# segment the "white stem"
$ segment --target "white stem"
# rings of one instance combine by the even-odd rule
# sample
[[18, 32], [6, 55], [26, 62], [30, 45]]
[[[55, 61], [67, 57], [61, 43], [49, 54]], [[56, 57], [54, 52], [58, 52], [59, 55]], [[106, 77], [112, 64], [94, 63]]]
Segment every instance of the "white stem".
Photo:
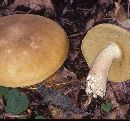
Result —
[[91, 66], [90, 71], [86, 80], [87, 85], [86, 86], [86, 92], [88, 95], [92, 95], [95, 98], [97, 98], [97, 95], [102, 97], [102, 99], [105, 94], [106, 90], [106, 88], [108, 72], [113, 61], [115, 59], [119, 58], [121, 56], [121, 52], [119, 47], [114, 43], [110, 43], [108, 46], [99, 53], [94, 61]]

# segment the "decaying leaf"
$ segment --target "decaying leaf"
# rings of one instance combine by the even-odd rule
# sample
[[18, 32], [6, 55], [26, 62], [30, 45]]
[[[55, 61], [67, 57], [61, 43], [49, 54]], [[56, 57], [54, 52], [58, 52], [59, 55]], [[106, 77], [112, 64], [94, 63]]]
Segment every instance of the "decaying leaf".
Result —
[[99, 109], [95, 109], [94, 112], [94, 117], [91, 119], [100, 119], [100, 118], [102, 114], [101, 115], [101, 110]]
[[104, 117], [102, 118], [105, 119], [123, 119], [126, 117], [124, 117], [128, 111], [129, 107], [128, 105], [119, 105], [118, 107]]
[[48, 88], [43, 85], [39, 85], [37, 91], [37, 92], [41, 93], [40, 94], [43, 98], [41, 101], [42, 104], [51, 104], [55, 106], [60, 107], [62, 109], [69, 110], [73, 110], [73, 105], [71, 99], [67, 96], [69, 95], [65, 95], [59, 91], [51, 88]]
[[130, 19], [127, 19], [127, 20], [120, 22], [118, 22], [120, 26], [121, 26], [129, 30], [130, 30]]
[[106, 101], [107, 99], [110, 103], [111, 101], [112, 108], [115, 108], [119, 105], [117, 101], [112, 88], [108, 82], [106, 94]]
[[5, 107], [4, 102], [2, 98], [0, 98], [0, 114], [2, 110], [3, 111]]
[[51, 112], [53, 119], [64, 119], [64, 114], [63, 110], [62, 110], [59, 108], [55, 107], [51, 105], [50, 104], [49, 108]]
[[15, 10], [18, 6], [22, 6], [27, 7], [31, 9], [31, 12], [33, 10], [34, 11], [38, 11], [42, 9], [45, 9], [45, 12], [46, 16], [53, 16], [54, 14], [55, 13], [53, 4], [51, 0], [14, 0], [14, 2], [8, 6], [5, 7], [7, 8], [3, 10], [5, 11], [0, 11], [1, 12], [4, 14], [10, 15], [8, 14], [13, 14]]
[[117, 22], [121, 22], [127, 20], [128, 18], [126, 13], [123, 7], [124, 6], [119, 3], [121, 2], [115, 2], [115, 10], [114, 17]]
[[63, 72], [62, 70], [61, 76], [65, 79], [71, 78], [72, 79], [77, 79], [76, 73], [75, 75], [72, 71], [71, 71], [64, 67]]
[[64, 67], [64, 68], [59, 70], [50, 77], [43, 82], [44, 83], [49, 87], [55, 88], [56, 89], [60, 89], [66, 85], [72, 82], [74, 81], [72, 80], [77, 80], [77, 78], [76, 74]]
[[83, 115], [80, 113], [76, 113], [72, 111], [65, 111], [59, 108], [55, 107], [51, 105], [50, 104], [49, 108], [51, 112], [53, 119], [81, 119]]
[[126, 86], [122, 83], [120, 83], [110, 82], [111, 86], [112, 89], [116, 99], [118, 103], [121, 102], [125, 102], [123, 101], [127, 100], [126, 94], [124, 90], [125, 87], [123, 86]]

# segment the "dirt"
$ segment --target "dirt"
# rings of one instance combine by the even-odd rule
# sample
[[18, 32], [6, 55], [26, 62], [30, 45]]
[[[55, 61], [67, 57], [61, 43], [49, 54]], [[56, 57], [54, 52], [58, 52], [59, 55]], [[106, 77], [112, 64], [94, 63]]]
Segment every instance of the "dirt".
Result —
[[[86, 103], [89, 99], [85, 92], [85, 81], [87, 77], [89, 71], [89, 67], [82, 54], [81, 50], [81, 46], [82, 40], [88, 31], [93, 27], [98, 24], [103, 23], [110, 23], [118, 25], [128, 29], [122, 22], [129, 18], [129, 4], [127, 0], [51, 0], [4, 0], [0, 0], [0, 15], [1, 17], [13, 14], [19, 13], [34, 14], [48, 17], [56, 22], [63, 27], [66, 32], [69, 39], [70, 46], [69, 51], [68, 57], [61, 68], [51, 77], [47, 79], [41, 83], [33, 86], [37, 89], [33, 89], [29, 87], [21, 88], [17, 88], [27, 94], [30, 102], [27, 110], [18, 116], [6, 113], [4, 110], [5, 104], [2, 98], [0, 100], [0, 119], [16, 119], [21, 116], [21, 118], [32, 119], [37, 115], [41, 115], [49, 119], [130, 119], [129, 102], [130, 104], [130, 84], [128, 79], [122, 83], [114, 83], [110, 81], [108, 82], [106, 95], [103, 99], [99, 97], [96, 99], [92, 99], [89, 105]], [[109, 113], [105, 112], [101, 109], [101, 105], [107, 101], [111, 103], [112, 107]]]

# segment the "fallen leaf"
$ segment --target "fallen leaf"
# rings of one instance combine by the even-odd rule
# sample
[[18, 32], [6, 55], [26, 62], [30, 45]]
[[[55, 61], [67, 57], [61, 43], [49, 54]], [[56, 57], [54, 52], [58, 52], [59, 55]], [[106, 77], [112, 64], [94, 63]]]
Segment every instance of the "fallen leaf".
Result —
[[0, 98], [0, 112], [4, 110], [5, 106], [2, 98]]
[[126, 29], [130, 30], [130, 19], [127, 19], [127, 20], [119, 22], [118, 22], [120, 26], [124, 27]]
[[63, 110], [62, 110], [59, 108], [55, 107], [51, 105], [49, 105], [49, 108], [51, 112], [53, 120], [54, 119], [64, 119], [64, 115]]
[[111, 101], [112, 109], [117, 107], [119, 105], [117, 101], [112, 88], [108, 82], [106, 93], [106, 101], [107, 99], [110, 103]]
[[50, 104], [49, 108], [51, 112], [53, 119], [80, 119], [84, 116], [80, 113], [76, 113], [72, 111], [67, 111], [66, 109], [66, 111], [59, 108], [55, 107], [51, 105]]
[[114, 2], [115, 4], [115, 9], [114, 18], [117, 22], [121, 22], [127, 20], [128, 18], [126, 13], [123, 7], [123, 5], [122, 5], [118, 2]]
[[127, 105], [119, 105], [118, 107], [111, 112], [109, 113], [104, 117], [102, 118], [105, 119], [123, 119], [127, 112], [128, 112], [129, 106]]

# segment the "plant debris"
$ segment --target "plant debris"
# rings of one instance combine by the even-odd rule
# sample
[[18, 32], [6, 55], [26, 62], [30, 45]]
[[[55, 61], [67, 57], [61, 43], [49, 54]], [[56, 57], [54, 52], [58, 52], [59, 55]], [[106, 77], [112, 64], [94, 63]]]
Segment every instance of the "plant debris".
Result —
[[[129, 113], [130, 93], [130, 82], [128, 79], [125, 83], [121, 83], [107, 82], [107, 88], [106, 95], [103, 99], [99, 97], [96, 99], [92, 98], [91, 103], [88, 97], [85, 92], [86, 80], [89, 71], [89, 67], [82, 54], [81, 50], [81, 46], [82, 40], [88, 31], [93, 27], [98, 24], [103, 23], [109, 23], [124, 27], [128, 30], [130, 30], [130, 24], [129, 19], [130, 15], [129, 12], [130, 0], [88, 0], [90, 1], [82, 0], [26, 0], [0, 0], [0, 17], [15, 14], [33, 14], [48, 17], [58, 23], [66, 32], [69, 39], [69, 43], [70, 45], [68, 57], [62, 67], [54, 74], [51, 77], [40, 83], [31, 87], [17, 88], [22, 94], [27, 95], [29, 100], [28, 105], [20, 114], [18, 112], [14, 113], [10, 111], [8, 113], [6, 106], [9, 106], [8, 100], [4, 98], [6, 93], [12, 88], [6, 89], [0, 86], [0, 119], [130, 119]], [[107, 101], [110, 104], [106, 104]], [[102, 107], [103, 103], [105, 105]]]

